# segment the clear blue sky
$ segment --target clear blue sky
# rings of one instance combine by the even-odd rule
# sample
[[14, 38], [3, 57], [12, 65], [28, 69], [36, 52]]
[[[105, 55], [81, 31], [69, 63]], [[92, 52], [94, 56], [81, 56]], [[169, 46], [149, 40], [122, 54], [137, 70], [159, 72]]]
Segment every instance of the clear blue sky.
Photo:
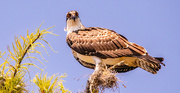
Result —
[[[180, 59], [179, 55], [180, 49], [179, 50], [180, 42], [180, 0], [118, 0], [114, 1], [110, 0], [91, 0], [87, 1], [83, 0], [36, 0], [32, 1], [22, 0], [0, 0], [0, 51], [7, 51], [7, 45], [11, 45], [14, 40], [14, 35], [26, 35], [27, 29], [32, 32], [44, 21], [45, 21], [42, 27], [42, 29], [50, 27], [55, 25], [55, 27], [51, 29], [54, 33], [59, 35], [59, 38], [52, 35], [48, 35], [46, 39], [58, 53], [53, 53], [47, 45], [47, 50], [50, 56], [44, 55], [45, 59], [49, 61], [48, 63], [44, 62], [45, 67], [38, 63], [37, 66], [44, 68], [46, 67], [46, 72], [50, 75], [57, 73], [67, 73], [69, 77], [65, 78], [66, 82], [64, 83], [65, 87], [74, 92], [82, 91], [86, 85], [87, 75], [91, 74], [93, 70], [84, 67], [79, 64], [73, 57], [70, 49], [66, 43], [65, 39], [66, 37], [66, 32], [63, 30], [66, 25], [65, 20], [65, 16], [68, 11], [72, 10], [76, 10], [79, 12], [82, 23], [87, 27], [102, 27], [114, 30], [114, 31], [127, 37], [129, 41], [136, 43], [146, 48], [146, 49], [150, 55], [160, 57], [164, 57], [166, 66], [162, 66], [162, 69], [155, 75], [147, 72], [139, 68], [129, 72], [117, 75], [123, 82], [128, 88], [124, 88], [120, 82], [119, 89], [114, 92], [126, 93], [180, 93]], [[41, 72], [37, 69], [33, 69], [31, 72], [33, 77], [34, 73]], [[80, 77], [80, 81], [76, 80]], [[108, 92], [112, 92], [114, 91], [105, 91]]]

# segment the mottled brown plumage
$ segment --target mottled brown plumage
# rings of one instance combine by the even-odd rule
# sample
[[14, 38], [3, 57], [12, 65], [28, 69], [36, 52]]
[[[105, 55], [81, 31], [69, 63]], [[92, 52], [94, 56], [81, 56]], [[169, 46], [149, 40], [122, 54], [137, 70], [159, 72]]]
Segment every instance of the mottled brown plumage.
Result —
[[[95, 63], [93, 63], [93, 59], [89, 57], [94, 56], [100, 58], [102, 61], [106, 63], [109, 68], [117, 63], [121, 63], [121, 65], [117, 65], [114, 69], [118, 72], [126, 72], [134, 69], [138, 67], [140, 67], [145, 70], [154, 74], [156, 74], [159, 69], [161, 68], [161, 63], [162, 65], [163, 58], [156, 58], [149, 56], [146, 50], [142, 47], [134, 43], [129, 42], [124, 36], [117, 33], [115, 31], [103, 28], [96, 27], [92, 27], [86, 28], [80, 23], [79, 26], [73, 27], [67, 24], [67, 28], [70, 29], [67, 35], [66, 40], [67, 43], [72, 50], [72, 52], [76, 60], [82, 64], [84, 66], [89, 68], [93, 68], [95, 67]], [[70, 23], [72, 24], [77, 24], [75, 19], [72, 20], [75, 20]], [[77, 17], [79, 21], [77, 22], [80, 22], [79, 18], [79, 14], [78, 17]], [[76, 28], [79, 27], [78, 29]]]
[[90, 27], [85, 29], [80, 29], [71, 33], [67, 35], [67, 39], [66, 39], [68, 44], [72, 49], [81, 54], [91, 56], [96, 56], [102, 58], [115, 58], [123, 56], [129, 56], [136, 55], [134, 56], [144, 55], [146, 54], [146, 50], [143, 47], [139, 46], [136, 44], [128, 42], [125, 38], [111, 30], [106, 29], [102, 30], [98, 28], [94, 27]]

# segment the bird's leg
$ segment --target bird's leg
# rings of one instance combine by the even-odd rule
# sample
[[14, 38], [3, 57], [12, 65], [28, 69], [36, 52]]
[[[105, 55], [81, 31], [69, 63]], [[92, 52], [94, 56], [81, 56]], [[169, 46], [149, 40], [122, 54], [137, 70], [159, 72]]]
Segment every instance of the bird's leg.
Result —
[[102, 71], [106, 66], [102, 61], [100, 58], [94, 56], [92, 57], [95, 63], [95, 69], [94, 67], [95, 71], [92, 73], [94, 74], [98, 72], [99, 73], [103, 72]]
[[95, 80], [99, 80], [99, 78], [103, 73], [104, 70], [106, 66], [102, 61], [100, 58], [93, 56], [95, 57], [92, 57], [95, 63], [95, 70], [92, 74], [88, 80], [90, 85], [89, 84], [89, 89], [91, 93], [95, 92], [94, 91], [98, 92], [97, 86], [95, 85], [94, 84]]
[[121, 66], [124, 62], [125, 61], [120, 61], [120, 62], [108, 68], [108, 69], [112, 69], [116, 67], [117, 66]]

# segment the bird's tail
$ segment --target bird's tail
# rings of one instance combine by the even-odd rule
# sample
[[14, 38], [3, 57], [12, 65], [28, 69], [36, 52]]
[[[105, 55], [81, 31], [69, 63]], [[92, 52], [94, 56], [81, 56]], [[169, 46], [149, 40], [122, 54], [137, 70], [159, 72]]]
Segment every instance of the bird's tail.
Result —
[[164, 58], [160, 57], [153, 57], [158, 60], [159, 60], [161, 64], [165, 66], [165, 64], [161, 62], [164, 61]]
[[138, 59], [137, 63], [139, 67], [153, 74], [154, 74], [158, 73], [156, 72], [160, 70], [158, 69], [161, 69], [161, 65], [160, 64], [164, 65], [165, 67], [165, 64], [161, 62], [165, 59], [164, 58], [158, 57], [152, 57], [147, 54], [147, 55], [142, 57]]

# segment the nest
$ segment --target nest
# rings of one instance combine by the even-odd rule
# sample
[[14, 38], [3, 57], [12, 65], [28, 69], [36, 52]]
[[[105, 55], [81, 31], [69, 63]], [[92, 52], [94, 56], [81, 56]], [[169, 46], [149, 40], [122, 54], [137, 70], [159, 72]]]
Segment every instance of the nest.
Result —
[[119, 84], [118, 82], [119, 80], [116, 76], [117, 73], [113, 70], [109, 69], [107, 69], [106, 65], [102, 63], [101, 63], [99, 64], [97, 65], [99, 66], [96, 66], [95, 70], [88, 80], [88, 82], [86, 88], [86, 93], [95, 93], [99, 91], [100, 90], [102, 91], [106, 89], [111, 89], [118, 88], [118, 84]]

